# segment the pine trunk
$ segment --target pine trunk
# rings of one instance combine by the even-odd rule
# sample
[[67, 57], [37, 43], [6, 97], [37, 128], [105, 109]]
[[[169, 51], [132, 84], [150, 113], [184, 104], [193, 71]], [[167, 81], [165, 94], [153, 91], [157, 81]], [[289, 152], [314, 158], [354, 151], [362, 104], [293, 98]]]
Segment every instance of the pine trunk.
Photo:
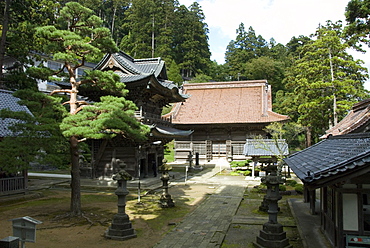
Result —
[[81, 202], [80, 181], [80, 175], [79, 160], [78, 141], [77, 137], [73, 136], [71, 138], [70, 136], [70, 141], [71, 163], [71, 203], [70, 207], [71, 215], [74, 216], [79, 216], [82, 214], [81, 207]]
[[[79, 158], [78, 141], [78, 137], [73, 135], [70, 139], [71, 166], [71, 204], [70, 208], [72, 216], [79, 216], [82, 214], [81, 205], [80, 178]], [[78, 91], [74, 73], [70, 66], [68, 64], [67, 68], [70, 73], [70, 82], [72, 87], [70, 97], [70, 114], [72, 115], [76, 114], [77, 106], [78, 108], [77, 99], [77, 95]]]

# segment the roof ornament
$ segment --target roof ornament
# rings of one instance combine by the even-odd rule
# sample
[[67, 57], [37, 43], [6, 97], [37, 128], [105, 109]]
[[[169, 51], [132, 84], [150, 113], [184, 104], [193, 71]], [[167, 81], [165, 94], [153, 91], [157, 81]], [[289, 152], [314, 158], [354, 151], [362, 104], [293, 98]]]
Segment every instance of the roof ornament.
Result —
[[[311, 171], [307, 171], [307, 175], [306, 178], [308, 181], [312, 181], [313, 177], [314, 177], [314, 173], [312, 172]], [[312, 173], [312, 175], [310, 174]]]
[[109, 68], [113, 68], [114, 64], [114, 62], [111, 58], [109, 62], [108, 61], [108, 66]]

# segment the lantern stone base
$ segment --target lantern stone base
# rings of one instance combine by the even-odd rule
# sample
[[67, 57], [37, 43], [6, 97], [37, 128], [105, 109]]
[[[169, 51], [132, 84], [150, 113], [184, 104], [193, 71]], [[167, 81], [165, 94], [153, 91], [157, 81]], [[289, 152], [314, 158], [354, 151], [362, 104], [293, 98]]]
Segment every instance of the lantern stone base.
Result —
[[290, 248], [293, 246], [289, 244], [289, 240], [286, 237], [286, 232], [283, 231], [283, 227], [282, 225], [278, 223], [274, 224], [270, 223], [265, 223], [263, 226], [263, 230], [260, 231], [260, 236], [257, 237], [257, 242], [253, 244], [255, 247], [260, 248]]
[[170, 194], [165, 194], [167, 195], [161, 195], [161, 197], [159, 201], [159, 206], [163, 208], [167, 208], [174, 207], [175, 205], [175, 204], [172, 199]]
[[125, 240], [137, 237], [135, 230], [132, 227], [132, 225], [127, 214], [118, 214], [114, 216], [113, 221], [111, 225], [106, 232], [105, 235], [106, 238], [117, 240]]

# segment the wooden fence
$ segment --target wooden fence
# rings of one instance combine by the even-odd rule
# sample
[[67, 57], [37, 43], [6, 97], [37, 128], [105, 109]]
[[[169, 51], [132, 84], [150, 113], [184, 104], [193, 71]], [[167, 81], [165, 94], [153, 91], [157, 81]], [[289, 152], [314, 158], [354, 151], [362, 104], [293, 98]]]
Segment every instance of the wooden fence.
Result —
[[27, 182], [25, 177], [23, 176], [17, 176], [19, 177], [0, 178], [0, 196], [2, 195], [6, 195], [18, 193], [23, 193], [27, 191]]

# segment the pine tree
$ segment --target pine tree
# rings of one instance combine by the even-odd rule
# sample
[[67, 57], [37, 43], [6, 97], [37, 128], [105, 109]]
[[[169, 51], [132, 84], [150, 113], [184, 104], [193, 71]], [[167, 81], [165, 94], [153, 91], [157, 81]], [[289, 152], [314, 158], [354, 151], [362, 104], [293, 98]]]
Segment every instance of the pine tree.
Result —
[[[114, 52], [118, 50], [111, 38], [109, 29], [101, 27], [103, 21], [93, 14], [92, 10], [86, 8], [75, 2], [69, 2], [60, 10], [58, 22], [61, 26], [44, 26], [37, 29], [36, 35], [37, 39], [43, 46], [43, 52], [52, 56], [53, 60], [63, 61], [64, 65], [61, 70], [53, 72], [46, 68], [32, 68], [33, 73], [46, 76], [51, 74], [58, 75], [66, 71], [72, 89], [54, 90], [52, 94], [63, 92], [69, 94], [69, 101], [65, 102], [69, 104], [69, 117], [64, 119], [61, 126], [64, 135], [69, 139], [71, 158], [71, 215], [81, 215], [79, 156], [79, 141], [88, 138], [108, 138], [120, 134], [124, 134], [136, 136], [143, 139], [147, 130], [137, 123], [133, 116], [135, 105], [122, 97], [128, 92], [124, 88], [124, 84], [119, 82], [119, 76], [112, 72], [92, 71], [85, 71], [87, 75], [81, 80], [77, 79], [76, 69], [83, 66], [85, 62], [99, 59], [105, 52]], [[79, 86], [87, 85], [97, 87], [105, 92], [109, 92], [116, 96], [102, 98], [102, 102], [90, 107], [84, 101], [80, 101], [77, 95]], [[121, 107], [122, 113], [116, 110]]]

